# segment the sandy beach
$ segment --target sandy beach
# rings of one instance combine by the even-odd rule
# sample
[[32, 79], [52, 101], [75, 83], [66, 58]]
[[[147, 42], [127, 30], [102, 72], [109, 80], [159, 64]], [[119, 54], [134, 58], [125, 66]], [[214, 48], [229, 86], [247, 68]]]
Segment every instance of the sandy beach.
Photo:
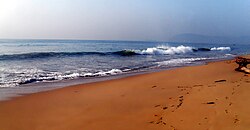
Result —
[[0, 129], [3, 130], [246, 130], [250, 129], [250, 100], [249, 96], [250, 90], [250, 77], [244, 73], [233, 71], [238, 65], [231, 60], [229, 61], [212, 62], [205, 65], [186, 67], [169, 70], [147, 74], [138, 75], [125, 78], [86, 84], [67, 87], [55, 90], [27, 95], [0, 102]]

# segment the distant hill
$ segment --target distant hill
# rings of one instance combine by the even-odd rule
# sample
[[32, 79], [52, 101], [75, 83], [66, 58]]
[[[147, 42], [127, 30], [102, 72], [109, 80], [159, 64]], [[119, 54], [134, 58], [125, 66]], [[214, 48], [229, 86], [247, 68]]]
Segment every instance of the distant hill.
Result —
[[229, 37], [213, 36], [209, 36], [196, 34], [186, 33], [184, 34], [182, 34], [176, 35], [171, 38], [170, 39], [171, 42], [182, 42], [199, 43], [216, 43], [235, 44], [239, 43], [246, 44], [250, 44], [250, 36], [233, 37]]

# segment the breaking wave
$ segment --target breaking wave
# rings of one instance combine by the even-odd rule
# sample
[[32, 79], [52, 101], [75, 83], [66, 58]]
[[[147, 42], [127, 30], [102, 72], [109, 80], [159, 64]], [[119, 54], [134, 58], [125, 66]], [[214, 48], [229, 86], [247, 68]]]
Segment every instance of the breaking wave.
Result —
[[[124, 70], [118, 69], [113, 69], [106, 71], [102, 71], [90, 73], [82, 72], [63, 73], [59, 72], [47, 72], [40, 70], [34, 69], [26, 70], [28, 69], [24, 69], [22, 70], [12, 70], [15, 72], [15, 76], [13, 80], [3, 81], [0, 82], [0, 88], [3, 87], [14, 87], [20, 85], [38, 82], [54, 81], [58, 80], [73, 79], [80, 77], [94, 77], [107, 76], [120, 74], [131, 70], [127, 69], [122, 69]], [[19, 73], [21, 73], [25, 74], [25, 76], [19, 77], [18, 76]], [[14, 76], [14, 72], [13, 75], [11, 76]]]
[[232, 49], [229, 47], [223, 47], [203, 48], [195, 48], [193, 47], [180, 45], [180, 46], [175, 47], [167, 46], [159, 46], [145, 49], [139, 50], [124, 50], [113, 52], [35, 52], [31, 53], [15, 54], [8, 54], [0, 55], [0, 60], [22, 60], [29, 59], [42, 58], [57, 57], [62, 58], [60, 57], [76, 56], [95, 55], [103, 56], [110, 55], [125, 56], [144, 55], [167, 55], [182, 54], [195, 52], [210, 51], [229, 51]]
[[146, 55], [144, 54], [149, 55], [166, 55], [181, 54], [189, 52], [193, 52], [193, 47], [186, 46], [180, 45], [182, 46], [173, 47], [165, 46], [161, 46], [150, 48], [148, 48], [144, 50], [137, 50], [135, 51], [136, 53]]
[[230, 51], [232, 49], [229, 47], [214, 47], [210, 49], [213, 51], [226, 51], [224, 50]]

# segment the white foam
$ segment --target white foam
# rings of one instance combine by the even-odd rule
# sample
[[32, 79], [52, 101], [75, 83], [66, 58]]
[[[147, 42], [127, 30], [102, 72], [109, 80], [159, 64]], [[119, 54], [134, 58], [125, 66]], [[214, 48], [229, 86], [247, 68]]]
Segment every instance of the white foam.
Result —
[[213, 51], [224, 51], [225, 50], [230, 51], [232, 49], [229, 47], [214, 47], [210, 49]]
[[[3, 87], [13, 87], [17, 86], [21, 83], [38, 82], [44, 81], [59, 80], [70, 79], [74, 79], [78, 77], [86, 77], [105, 76], [114, 75], [118, 74], [123, 73], [123, 71], [119, 69], [112, 69], [108, 71], [100, 71], [95, 73], [91, 73], [81, 72], [80, 73], [67, 71], [66, 73], [56, 72], [51, 72], [47, 73], [41, 70], [35, 69], [22, 69], [24, 70], [17, 71], [15, 72], [22, 75], [20, 76], [14, 77], [11, 79], [4, 79], [4, 75], [0, 76], [0, 88]], [[1, 71], [7, 71], [2, 69], [1, 69]], [[129, 71], [129, 69], [124, 70], [127, 71]], [[32, 81], [33, 80], [35, 81]]]
[[103, 71], [93, 74], [93, 76], [100, 76], [113, 75], [118, 74], [123, 72], [119, 69], [112, 69], [112, 70], [104, 72], [105, 71]]
[[184, 46], [182, 45], [175, 47], [164, 46], [162, 45], [163, 46], [151, 47], [153, 48], [148, 48], [145, 50], [136, 50], [135, 52], [140, 54], [153, 55], [166, 55], [181, 54], [189, 52], [193, 52], [193, 48], [188, 46]]
[[81, 76], [86, 77], [94, 76], [93, 73], [86, 73]]
[[58, 79], [72, 79], [80, 76], [80, 74], [78, 73], [73, 73], [71, 74], [64, 75], [60, 75], [59, 74]]
[[5, 84], [1, 84], [0, 87], [1, 88], [8, 88], [17, 86], [19, 84], [13, 83], [3, 83]]
[[225, 54], [225, 56], [235, 56], [237, 55], [229, 54]]
[[112, 75], [122, 73], [122, 71], [118, 69], [113, 69], [107, 72], [108, 73]]
[[176, 66], [180, 65], [189, 64], [195, 61], [200, 61], [210, 59], [208, 58], [182, 58], [180, 59], [173, 59], [166, 61], [158, 62], [156, 63], [160, 66]]

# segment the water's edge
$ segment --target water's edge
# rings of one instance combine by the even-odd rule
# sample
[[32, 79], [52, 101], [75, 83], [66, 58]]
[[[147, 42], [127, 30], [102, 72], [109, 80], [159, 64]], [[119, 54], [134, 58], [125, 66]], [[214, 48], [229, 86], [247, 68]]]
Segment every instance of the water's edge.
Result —
[[49, 82], [43, 82], [33, 83], [21, 85], [17, 87], [4, 88], [0, 88], [0, 101], [10, 100], [15, 98], [18, 97], [29, 94], [41, 92], [48, 91], [61, 88], [68, 87], [75, 85], [78, 85], [92, 83], [105, 81], [119, 79], [134, 76], [145, 74], [147, 74], [157, 72], [168, 70], [176, 69], [179, 68], [193, 66], [198, 66], [207, 64], [213, 62], [217, 62], [230, 60], [234, 59], [233, 57], [231, 58], [223, 59], [219, 59], [207, 61], [202, 64], [197, 64], [182, 66], [169, 68], [167, 69], [158, 68], [160, 69], [153, 69], [145, 71], [135, 72], [126, 73], [115, 75], [100, 77], [85, 78], [81, 77], [74, 79], [69, 79], [57, 81]]

